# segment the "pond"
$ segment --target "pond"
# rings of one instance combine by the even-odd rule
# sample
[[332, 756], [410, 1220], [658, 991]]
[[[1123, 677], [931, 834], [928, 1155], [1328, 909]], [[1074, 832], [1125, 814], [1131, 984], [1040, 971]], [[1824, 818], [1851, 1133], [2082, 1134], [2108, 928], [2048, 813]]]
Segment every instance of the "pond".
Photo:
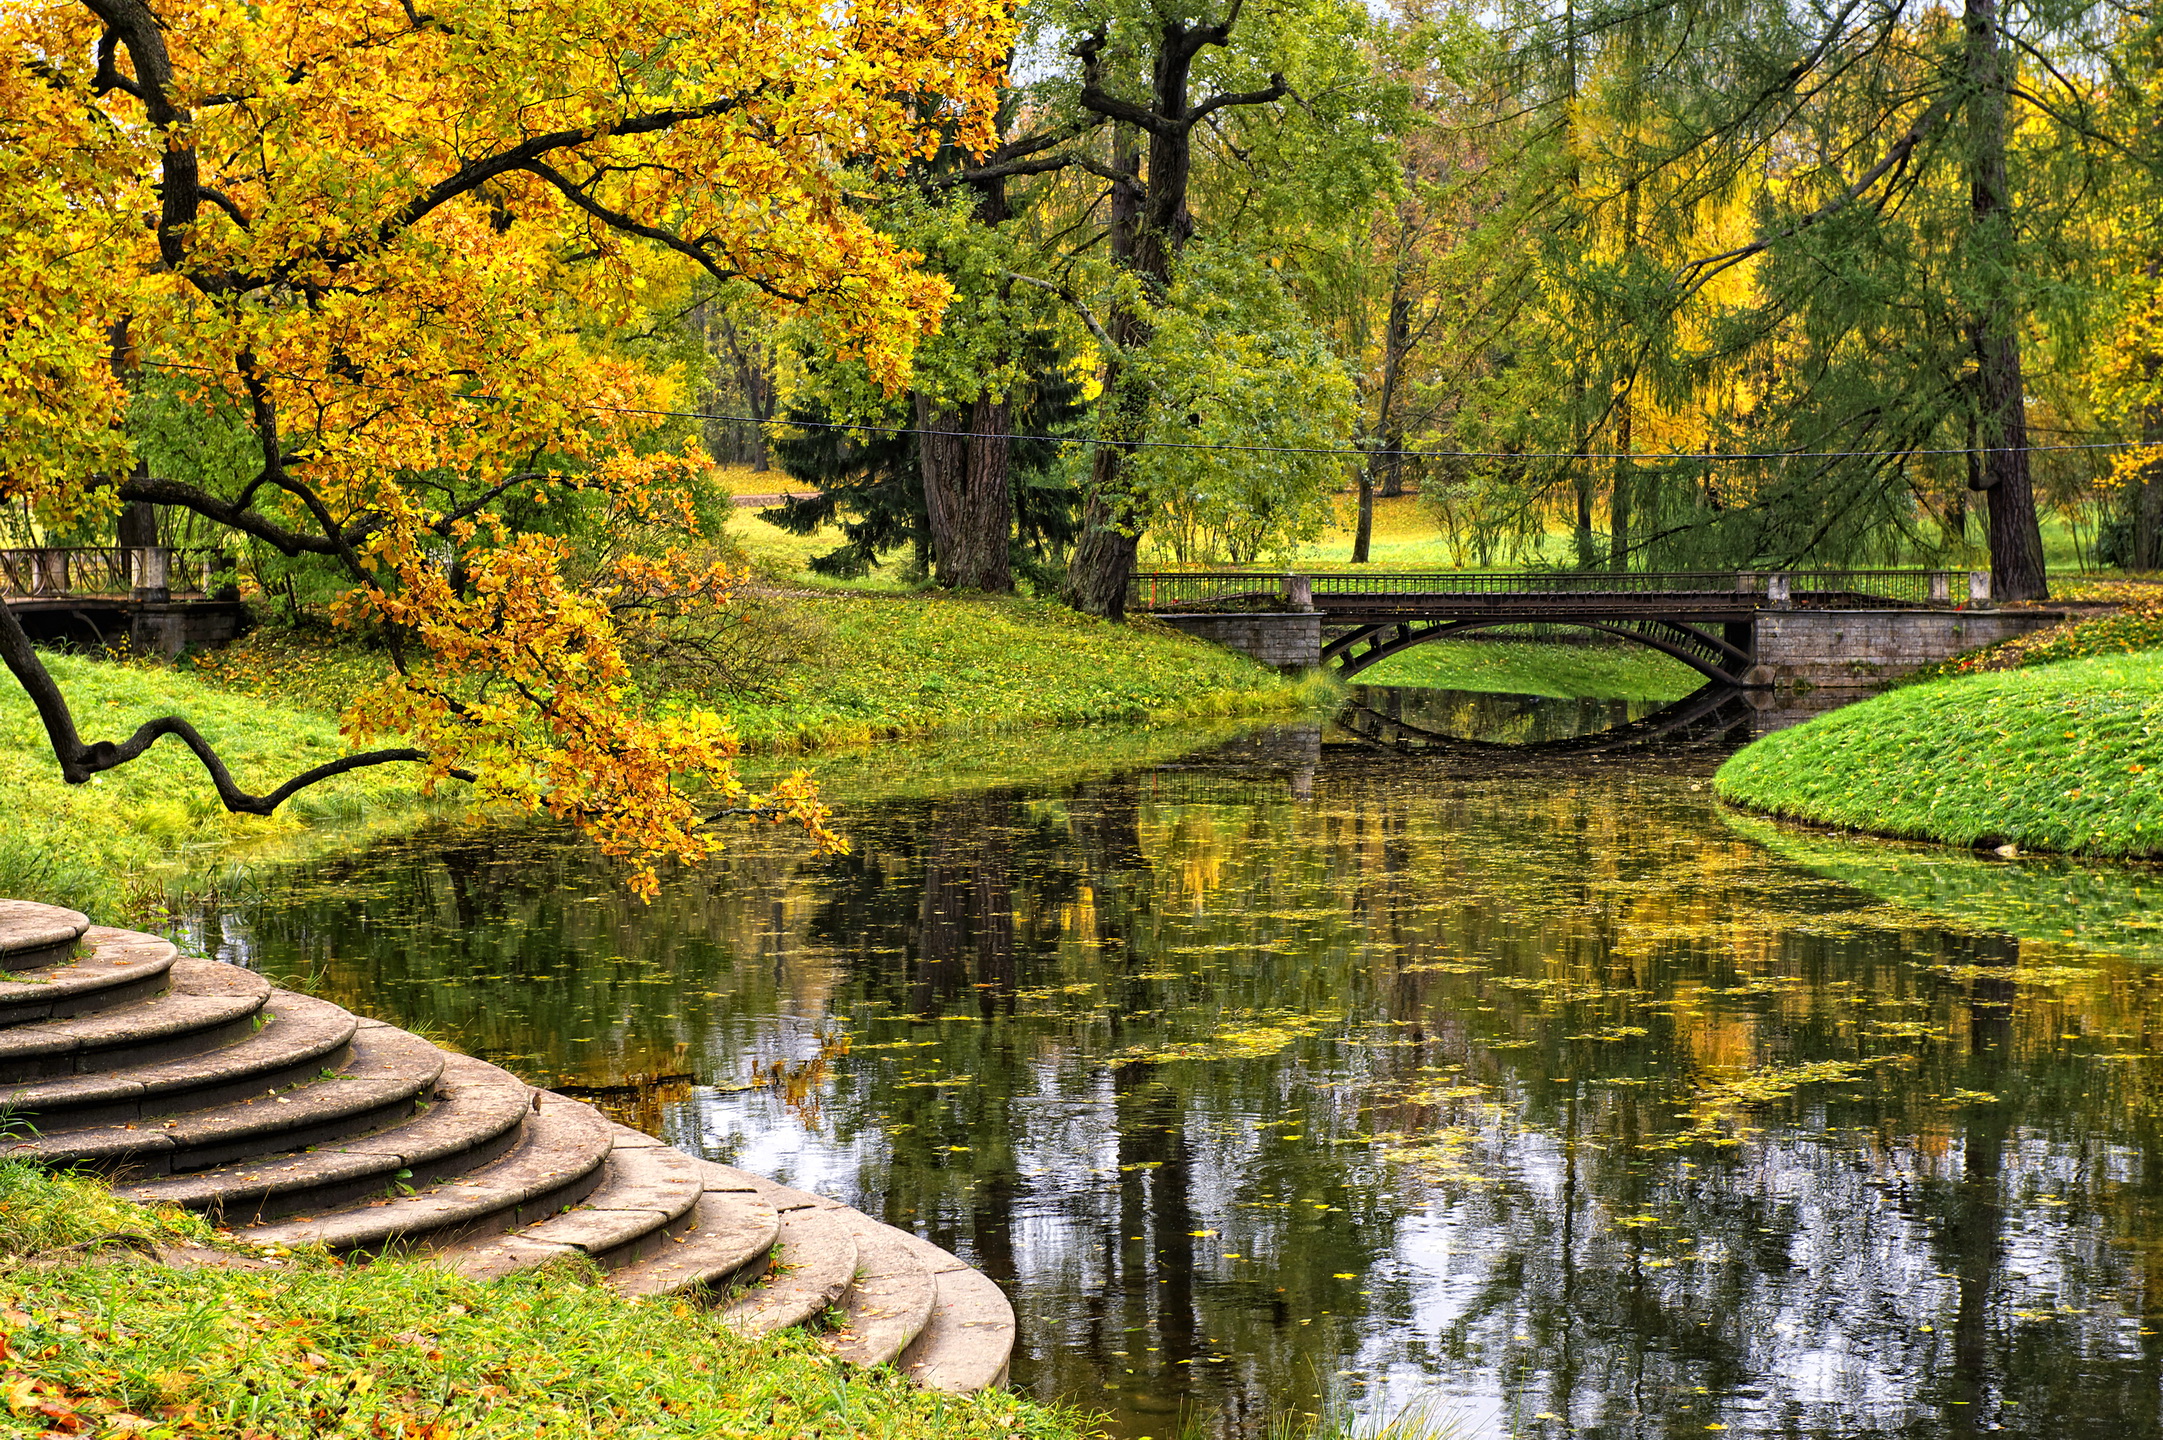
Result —
[[[821, 861], [778, 832], [746, 832], [707, 873], [675, 876], [644, 906], [583, 845], [548, 827], [447, 826], [285, 873], [200, 910], [206, 946], [602, 1103], [676, 1145], [830, 1194], [958, 1252], [1008, 1289], [1021, 1320], [1015, 1382], [1105, 1414], [1119, 1437], [1246, 1436], [1332, 1407], [1374, 1416], [1423, 1398], [1474, 1436], [2122, 1436], [2163, 1434], [2163, 1176], [2149, 1166], [2162, 1101], [2163, 973], [2140, 962], [2154, 872], [2045, 870], [2014, 923], [1943, 901], [1970, 871], [1986, 891], [2009, 869], [1953, 857], [1915, 892], [1872, 882], [1937, 863], [1862, 865], [1725, 815], [1709, 791], [1716, 755], [1418, 761], [1298, 729], [1245, 736], [1181, 757], [1179, 735], [1116, 743], [1052, 736], [953, 780], [916, 772], [909, 755], [835, 780], [851, 854]], [[2067, 937], [2042, 907], [2107, 897], [2125, 925]], [[1491, 708], [1480, 723], [1552, 734], [1579, 722]]]

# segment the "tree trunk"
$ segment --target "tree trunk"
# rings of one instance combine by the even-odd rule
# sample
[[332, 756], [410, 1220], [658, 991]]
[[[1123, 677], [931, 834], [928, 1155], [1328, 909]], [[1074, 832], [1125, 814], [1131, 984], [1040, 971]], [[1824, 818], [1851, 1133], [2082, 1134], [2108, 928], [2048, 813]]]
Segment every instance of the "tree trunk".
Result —
[[2031, 481], [2016, 298], [1998, 277], [2011, 274], [2014, 244], [2005, 147], [2006, 91], [1994, 0], [1965, 0], [1965, 26], [1968, 76], [1970, 81], [1971, 260], [1988, 278], [1992, 292], [1982, 300], [1973, 324], [1982, 443], [1982, 488], [1986, 497], [1994, 598], [2001, 600], [2042, 599], [2048, 596], [2041, 537]]
[[[1364, 564], [1369, 562], [1376, 487], [1373, 465], [1361, 468], [1358, 475], [1358, 510], [1354, 541], [1350, 563]], [[1379, 464], [1379, 457], [1375, 457], [1375, 463]]]
[[937, 409], [920, 393], [914, 399], [919, 435], [920, 472], [932, 540], [932, 570], [937, 583], [946, 588], [1007, 593], [1014, 589], [1009, 550], [1012, 510], [1009, 455], [1010, 409], [1004, 399], [985, 394], [968, 407]]
[[[2129, 569], [2139, 572], [2152, 572], [2163, 567], [2163, 460], [2154, 460], [2143, 466], [2137, 478], [2131, 482], [2135, 493], [2129, 497], [2130, 542], [2129, 553], [2122, 561]], [[2150, 406], [2143, 414], [2143, 442], [2150, 444], [2163, 444], [2163, 406]]]
[[1014, 589], [1009, 544], [1013, 515], [1010, 467], [1010, 406], [1001, 396], [980, 395], [969, 411], [969, 439], [963, 489], [949, 506], [954, 539], [952, 551], [940, 558], [941, 580], [952, 588], [1007, 593]]
[[954, 552], [955, 522], [951, 510], [965, 484], [968, 462], [966, 432], [968, 413], [965, 409], [939, 409], [921, 392], [912, 392], [915, 417], [920, 480], [930, 534], [932, 571], [944, 584], [944, 557]]
[[[1110, 242], [1114, 262], [1139, 281], [1150, 299], [1161, 299], [1170, 284], [1177, 256], [1195, 229], [1189, 207], [1193, 127], [1217, 107], [1275, 102], [1289, 92], [1279, 76], [1267, 90], [1215, 96], [1199, 105], [1190, 104], [1190, 75], [1201, 49], [1227, 44], [1240, 7], [1235, 2], [1220, 24], [1165, 20], [1153, 55], [1150, 102], [1146, 110], [1101, 88], [1100, 52], [1107, 32], [1099, 27], [1076, 50], [1083, 63], [1082, 105], [1114, 122]], [[1120, 356], [1132, 353], [1150, 341], [1149, 323], [1129, 301], [1114, 305], [1106, 330], [1116, 352], [1108, 358], [1105, 388], [1081, 536], [1068, 570], [1067, 599], [1079, 609], [1111, 618], [1123, 617], [1129, 578], [1147, 513], [1146, 499], [1130, 470], [1131, 447], [1145, 437], [1152, 397], [1123, 373]], [[1142, 167], [1137, 130], [1147, 134], [1146, 170]]]
[[115, 544], [123, 548], [139, 548], [158, 545], [158, 522], [155, 504], [147, 501], [131, 501], [122, 507], [116, 524]]
[[[1115, 306], [1108, 327], [1119, 353], [1108, 356], [1098, 430], [1085, 499], [1081, 533], [1069, 565], [1065, 598], [1078, 610], [1112, 619], [1124, 618], [1128, 581], [1139, 546], [1142, 518], [1134, 505], [1125, 444], [1143, 437], [1147, 400], [1127, 376], [1120, 356], [1148, 342], [1147, 323], [1127, 305]], [[1141, 154], [1132, 129], [1118, 125], [1114, 135], [1113, 168], [1125, 178], [1112, 182], [1109, 245], [1115, 262], [1138, 270], [1144, 193], [1140, 180]]]

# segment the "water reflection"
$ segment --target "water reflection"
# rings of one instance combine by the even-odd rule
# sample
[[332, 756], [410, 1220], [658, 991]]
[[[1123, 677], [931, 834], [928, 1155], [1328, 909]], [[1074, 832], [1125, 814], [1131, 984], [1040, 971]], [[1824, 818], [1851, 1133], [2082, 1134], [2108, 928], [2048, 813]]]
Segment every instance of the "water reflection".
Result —
[[1227, 1437], [1339, 1396], [1370, 1408], [1436, 1385], [1490, 1434], [1951, 1436], [1986, 1431], [2046, 1437], [2163, 1433], [2158, 1186], [2146, 1162], [2156, 1118], [2157, 973], [1996, 933], [1938, 926], [1779, 857], [1717, 815], [1701, 762], [1475, 770], [1323, 745], [1310, 733], [1264, 737], [1210, 756], [1039, 788], [1024, 781], [849, 809], [852, 855], [818, 862], [774, 835], [747, 835], [709, 875], [676, 877], [650, 908], [627, 898], [584, 849], [547, 830], [448, 829], [297, 872], [200, 920], [221, 954], [317, 976], [334, 997], [436, 1032], [544, 1082], [624, 1088], [617, 1100], [673, 1142], [832, 1193], [960, 1252], [1010, 1289], [1023, 1322], [1018, 1384], [1111, 1412], [1116, 1434], [1170, 1436], [1183, 1413]]

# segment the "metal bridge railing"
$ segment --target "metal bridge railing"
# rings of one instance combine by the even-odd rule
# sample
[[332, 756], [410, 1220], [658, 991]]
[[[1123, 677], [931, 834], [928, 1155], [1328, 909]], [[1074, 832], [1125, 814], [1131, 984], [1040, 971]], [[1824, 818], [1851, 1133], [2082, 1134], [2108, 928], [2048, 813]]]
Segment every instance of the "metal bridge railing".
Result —
[[229, 553], [212, 547], [152, 547], [39, 547], [0, 549], [0, 597], [15, 599], [60, 598], [140, 598], [158, 594], [208, 594], [231, 569]]
[[1775, 608], [1797, 602], [1857, 601], [1910, 606], [1941, 606], [1988, 603], [1988, 572], [1911, 569], [1820, 569], [1787, 571], [1622, 572], [1545, 570], [1505, 572], [1429, 571], [1377, 571], [1354, 573], [1289, 573], [1273, 571], [1138, 572], [1131, 578], [1129, 608], [1150, 611], [1281, 603], [1290, 607], [1329, 596], [1502, 595], [1598, 597], [1751, 594], [1759, 605]]

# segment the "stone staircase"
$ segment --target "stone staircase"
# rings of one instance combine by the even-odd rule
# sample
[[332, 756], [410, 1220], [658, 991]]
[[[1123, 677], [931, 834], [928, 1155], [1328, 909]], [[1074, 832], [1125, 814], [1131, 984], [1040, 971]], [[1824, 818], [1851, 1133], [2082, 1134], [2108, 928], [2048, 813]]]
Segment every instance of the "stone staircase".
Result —
[[203, 1212], [252, 1246], [322, 1245], [348, 1255], [420, 1249], [470, 1277], [494, 1278], [571, 1254], [590, 1258], [625, 1297], [696, 1295], [721, 1308], [731, 1325], [753, 1335], [827, 1318], [833, 1351], [860, 1366], [892, 1363], [927, 1388], [964, 1392], [1002, 1383], [1015, 1332], [1012, 1309], [996, 1284], [943, 1250], [834, 1201], [684, 1154], [568, 1098], [524, 1084], [508, 1072], [221, 963], [183, 957], [159, 937], [90, 925], [83, 915], [52, 907], [0, 900], [0, 1101], [16, 1128], [9, 1154], [104, 1174], [124, 1197]]

